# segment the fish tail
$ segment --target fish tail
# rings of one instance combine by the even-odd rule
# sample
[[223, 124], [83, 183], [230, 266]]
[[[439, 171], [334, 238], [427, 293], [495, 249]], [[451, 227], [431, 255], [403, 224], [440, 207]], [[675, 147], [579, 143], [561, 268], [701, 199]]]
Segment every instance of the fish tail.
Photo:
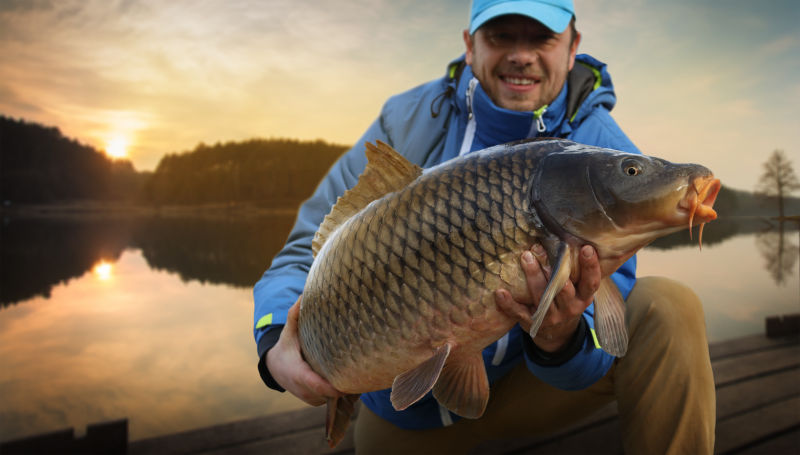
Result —
[[355, 404], [361, 394], [349, 394], [336, 398], [327, 398], [327, 405], [326, 428], [326, 437], [330, 448], [334, 448], [344, 437], [355, 410]]

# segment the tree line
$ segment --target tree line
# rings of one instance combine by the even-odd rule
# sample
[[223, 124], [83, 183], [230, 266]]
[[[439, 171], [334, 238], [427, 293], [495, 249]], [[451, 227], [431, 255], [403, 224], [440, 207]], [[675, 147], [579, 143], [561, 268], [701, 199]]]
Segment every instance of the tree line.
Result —
[[[268, 207], [294, 208], [311, 194], [316, 185], [333, 163], [349, 147], [318, 141], [303, 141], [288, 139], [257, 139], [208, 145], [201, 143], [188, 152], [167, 154], [160, 161], [154, 172], [137, 172], [128, 160], [113, 160], [92, 147], [63, 136], [57, 128], [16, 120], [0, 115], [0, 204], [9, 205], [40, 203], [55, 203], [80, 200], [123, 201], [156, 205], [188, 205], [250, 203]], [[757, 193], [723, 187], [715, 204], [718, 213], [729, 215], [773, 216], [777, 208], [780, 216], [800, 214], [800, 199], [789, 197], [800, 185], [790, 162], [782, 151], [776, 150], [765, 162]]]
[[0, 115], [0, 205], [17, 205], [85, 201], [122, 201], [159, 205], [187, 205], [249, 202], [272, 207], [294, 207], [309, 196], [317, 183], [333, 163], [348, 147], [320, 141], [302, 141], [286, 139], [255, 139], [239, 142], [218, 143], [214, 145], [200, 144], [189, 152], [168, 154], [162, 158], [154, 172], [137, 172], [129, 160], [113, 160], [94, 148], [64, 136], [58, 128], [17, 120]]
[[294, 207], [309, 196], [317, 184], [333, 163], [349, 147], [330, 144], [320, 140], [311, 142], [286, 139], [252, 139], [248, 141], [221, 143], [211, 146], [201, 144], [188, 153], [169, 154], [162, 158], [152, 176], [145, 184], [143, 196], [145, 201], [156, 204], [196, 204], [246, 202], [274, 207], [279, 206]]
[[63, 136], [58, 129], [0, 116], [0, 202], [19, 204], [74, 200], [120, 200], [134, 197], [143, 178], [142, 174], [136, 172], [130, 161], [120, 160], [112, 161], [96, 149]]

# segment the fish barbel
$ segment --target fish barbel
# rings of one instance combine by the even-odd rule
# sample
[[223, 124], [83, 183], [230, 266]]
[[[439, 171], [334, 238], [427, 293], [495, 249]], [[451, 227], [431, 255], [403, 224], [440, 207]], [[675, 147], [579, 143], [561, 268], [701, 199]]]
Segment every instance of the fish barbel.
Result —
[[518, 257], [536, 241], [544, 246], [554, 270], [534, 315], [530, 335], [534, 338], [553, 299], [570, 277], [576, 279], [578, 251], [583, 244], [595, 246], [604, 278], [595, 297], [595, 325], [601, 347], [613, 355], [624, 356], [628, 340], [624, 320], [624, 301], [609, 276], [638, 250], [660, 236], [717, 218], [712, 205], [721, 185], [703, 165], [675, 164], [661, 159], [588, 146], [554, 138], [506, 144], [479, 151], [423, 171], [383, 143], [367, 144], [368, 164], [357, 185], [343, 194], [322, 224], [313, 241], [314, 258], [302, 296], [298, 324], [302, 352], [310, 367], [347, 396], [328, 402], [327, 438], [332, 448], [343, 436], [358, 394], [392, 387], [391, 402], [397, 410], [405, 409], [431, 390], [437, 401], [456, 414], [470, 418], [481, 417], [488, 401], [489, 387], [481, 351], [509, 331], [516, 321], [497, 309], [493, 294], [498, 288], [508, 289], [516, 301], [532, 303]]

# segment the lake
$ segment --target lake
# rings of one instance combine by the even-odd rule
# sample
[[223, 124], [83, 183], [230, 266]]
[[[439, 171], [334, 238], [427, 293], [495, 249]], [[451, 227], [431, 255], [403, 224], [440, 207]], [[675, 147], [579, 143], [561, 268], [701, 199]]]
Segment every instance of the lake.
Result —
[[[0, 432], [1, 441], [72, 427], [81, 435], [87, 424], [128, 417], [130, 440], [138, 439], [299, 408], [305, 405], [289, 395], [271, 391], [262, 384], [256, 368], [257, 356], [252, 334], [252, 287], [283, 243], [293, 222], [293, 214], [236, 218], [189, 216], [80, 216], [1, 219], [0, 252]], [[639, 275], [664, 275], [688, 283], [704, 301], [709, 340], [717, 341], [763, 332], [766, 316], [800, 312], [800, 272], [797, 223], [780, 227], [763, 220], [719, 221], [705, 227], [702, 252], [685, 231], [660, 240], [639, 253]]]

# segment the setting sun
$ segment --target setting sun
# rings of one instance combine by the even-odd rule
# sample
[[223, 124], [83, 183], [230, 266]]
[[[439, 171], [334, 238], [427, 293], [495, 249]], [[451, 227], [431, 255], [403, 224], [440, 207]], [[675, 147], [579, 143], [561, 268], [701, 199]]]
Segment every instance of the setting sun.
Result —
[[113, 268], [112, 264], [103, 260], [94, 266], [93, 271], [97, 278], [101, 280], [101, 281], [105, 281], [109, 280], [112, 276]]
[[113, 158], [123, 158], [127, 156], [127, 151], [128, 143], [126, 139], [122, 137], [113, 137], [108, 143], [106, 147], [106, 151], [107, 155]]

